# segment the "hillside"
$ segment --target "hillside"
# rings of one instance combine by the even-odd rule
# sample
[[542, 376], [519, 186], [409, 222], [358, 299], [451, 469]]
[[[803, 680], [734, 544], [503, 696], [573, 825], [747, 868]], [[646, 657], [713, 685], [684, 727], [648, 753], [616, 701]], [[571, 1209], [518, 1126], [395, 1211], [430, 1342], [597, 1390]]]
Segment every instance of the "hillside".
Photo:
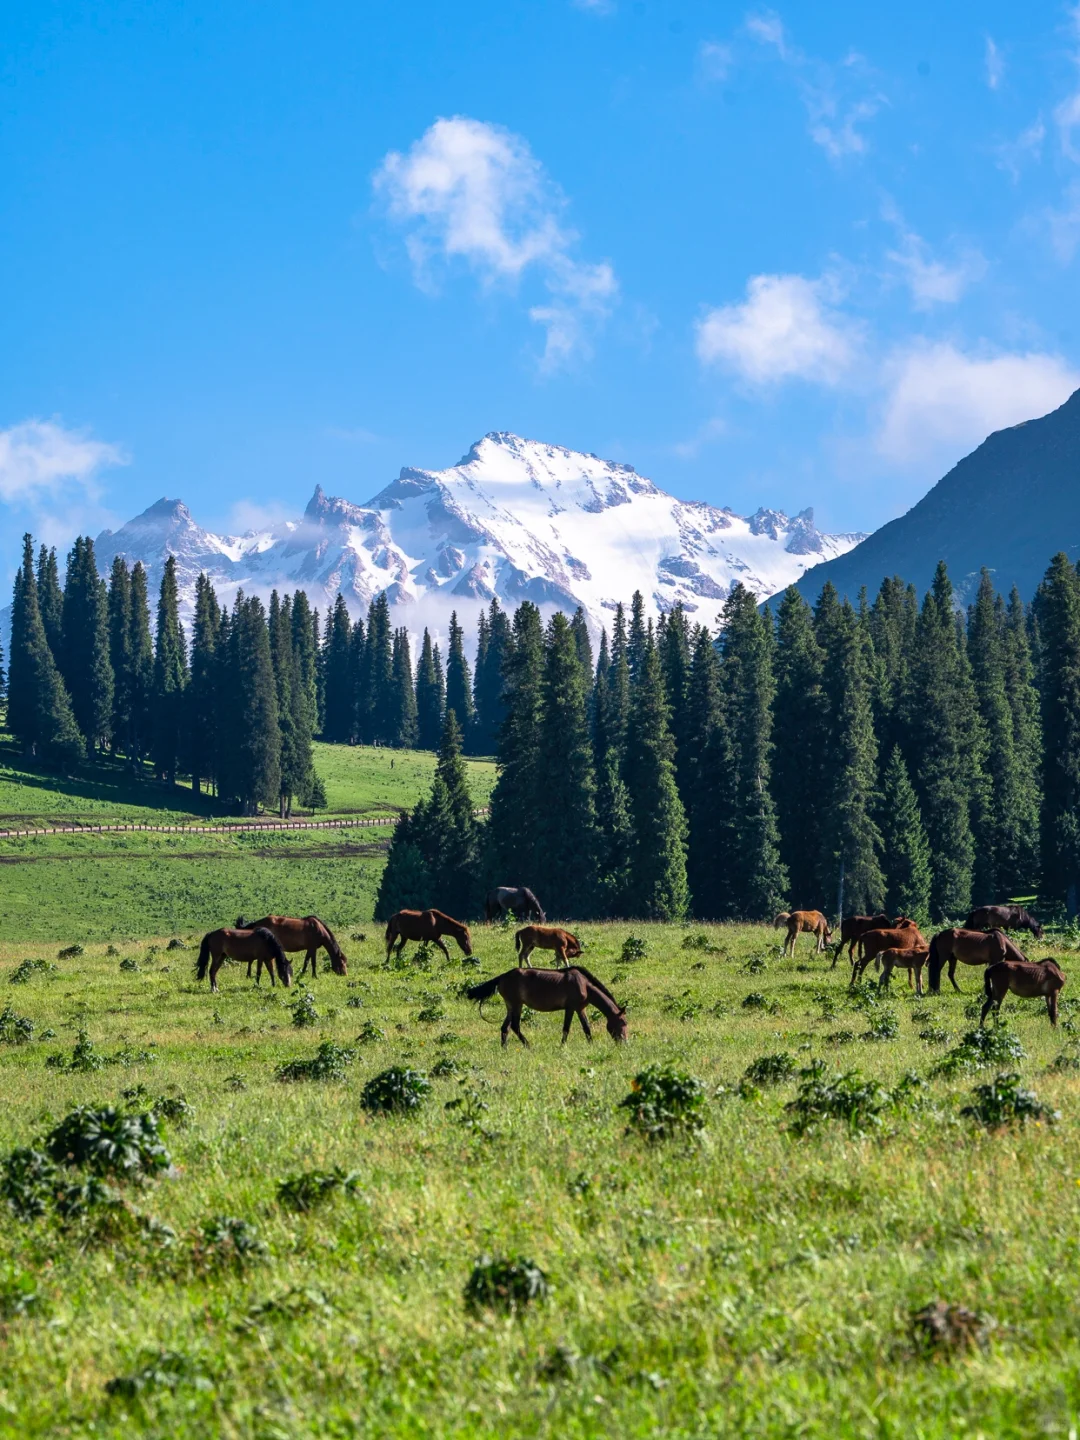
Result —
[[938, 560], [945, 559], [961, 600], [971, 598], [982, 566], [991, 570], [996, 588], [1006, 595], [1015, 583], [1025, 599], [1030, 599], [1055, 552], [1063, 550], [1075, 560], [1080, 554], [1080, 394], [1077, 390], [1064, 405], [1050, 414], [992, 434], [973, 452], [962, 460], [907, 513], [883, 526], [846, 553], [808, 569], [796, 583], [808, 600], [815, 601], [827, 580], [853, 599], [864, 585], [872, 595], [884, 576], [899, 574], [923, 591], [929, 586]]

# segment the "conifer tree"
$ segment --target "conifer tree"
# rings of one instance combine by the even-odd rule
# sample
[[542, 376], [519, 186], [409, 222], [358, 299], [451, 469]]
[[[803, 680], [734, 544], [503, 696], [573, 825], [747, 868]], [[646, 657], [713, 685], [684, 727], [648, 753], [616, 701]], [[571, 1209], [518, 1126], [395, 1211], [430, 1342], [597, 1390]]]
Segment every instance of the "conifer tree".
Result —
[[281, 793], [281, 741], [276, 688], [266, 613], [259, 599], [238, 594], [228, 628], [228, 653], [226, 662], [232, 686], [244, 697], [244, 710], [237, 714], [222, 749], [221, 792], [236, 801], [242, 814], [255, 815], [260, 805], [278, 807]]
[[644, 606], [644, 599], [640, 591], [634, 591], [631, 603], [631, 616], [626, 651], [630, 682], [634, 682], [641, 668], [644, 658], [647, 642], [647, 637]]
[[529, 883], [540, 895], [548, 912], [566, 917], [588, 914], [594, 902], [594, 864], [597, 848], [594, 774], [587, 715], [587, 673], [582, 669], [575, 634], [565, 615], [558, 611], [551, 619], [546, 633], [538, 754], [543, 800], [533, 818], [536, 859]]
[[407, 629], [403, 627], [394, 631], [393, 645], [391, 690], [392, 704], [390, 723], [390, 743], [400, 748], [414, 748], [417, 742], [418, 724], [416, 697], [413, 681], [411, 656]]
[[761, 920], [770, 917], [779, 909], [788, 883], [780, 855], [775, 810], [770, 789], [772, 748], [773, 640], [771, 623], [758, 609], [754, 595], [737, 582], [725, 603], [722, 618], [722, 685], [732, 768], [731, 844], [725, 867], [725, 884], [732, 917]]
[[679, 920], [685, 915], [689, 898], [686, 874], [686, 821], [675, 778], [675, 747], [670, 733], [660, 660], [649, 623], [632, 684], [632, 705], [628, 729], [624, 769], [633, 834], [630, 871], [630, 899], [636, 916], [663, 921]]
[[186, 644], [179, 616], [175, 557], [170, 554], [165, 563], [158, 602], [154, 662], [153, 695], [153, 733], [152, 750], [155, 769], [159, 778], [171, 783], [175, 782], [183, 750], [183, 704], [187, 678]]
[[151, 636], [147, 576], [141, 561], [137, 561], [131, 571], [131, 596], [129, 652], [130, 675], [128, 759], [133, 766], [141, 763], [150, 753], [153, 730], [154, 657]]
[[691, 671], [687, 704], [690, 765], [687, 779], [688, 879], [694, 913], [702, 918], [720, 918], [737, 913], [737, 905], [730, 887], [729, 868], [732, 854], [735, 792], [733, 760], [722, 691], [719, 653], [706, 626], [698, 626], [694, 634]]
[[68, 557], [63, 603], [60, 665], [71, 700], [73, 710], [91, 756], [106, 744], [110, 734], [113, 704], [114, 680], [110, 655], [107, 593], [98, 575], [93, 542], [89, 537], [78, 537]]
[[619, 757], [614, 748], [608, 748], [596, 771], [596, 894], [594, 905], [595, 913], [616, 917], [630, 916], [634, 910], [631, 898], [632, 864], [634, 834], [628, 789], [622, 775]]
[[[826, 806], [821, 797], [826, 757], [828, 700], [825, 688], [825, 656], [815, 634], [812, 610], [793, 585], [784, 594], [777, 612], [775, 664], [776, 692], [773, 708], [775, 744], [772, 761], [772, 792], [775, 799], [781, 858], [788, 875], [792, 904], [799, 908], [822, 908], [836, 898], [825, 894], [823, 818]], [[830, 676], [830, 685], [836, 687], [836, 676]]]
[[542, 624], [539, 610], [530, 602], [523, 602], [512, 617], [512, 641], [506, 665], [507, 712], [499, 742], [497, 776], [491, 799], [488, 827], [489, 866], [494, 884], [531, 884], [538, 860], [534, 825], [535, 815], [542, 798], [542, 778], [539, 772], [540, 721], [544, 661]]
[[57, 556], [55, 548], [47, 548], [43, 543], [39, 550], [37, 566], [37, 584], [38, 604], [47, 641], [58, 666], [62, 665], [63, 649], [63, 596], [59, 580]]
[[473, 685], [475, 716], [471, 748], [475, 754], [494, 755], [505, 712], [503, 693], [503, 670], [511, 635], [509, 618], [493, 596], [488, 614], [480, 616], [476, 664]]
[[437, 748], [442, 728], [444, 704], [444, 685], [437, 648], [433, 647], [429, 631], [425, 628], [416, 678], [416, 701], [419, 749], [432, 750]]
[[355, 704], [351, 670], [352, 628], [345, 600], [339, 591], [328, 621], [324, 640], [325, 660], [325, 715], [323, 733], [324, 739], [332, 743], [348, 743], [352, 737], [354, 708]]
[[471, 737], [475, 711], [473, 703], [471, 678], [468, 663], [464, 652], [463, 633], [455, 611], [450, 618], [449, 645], [446, 673], [446, 710], [455, 712], [460, 733], [465, 738]]
[[669, 723], [675, 749], [676, 778], [684, 808], [687, 804], [689, 779], [691, 768], [688, 701], [690, 673], [690, 633], [685, 611], [681, 603], [675, 605], [669, 614], [662, 616], [657, 641], [665, 694], [670, 718]]
[[426, 909], [432, 904], [433, 886], [431, 871], [421, 848], [420, 839], [423, 832], [424, 802], [411, 814], [407, 814], [394, 826], [386, 861], [382, 874], [374, 908], [374, 920], [384, 922], [401, 909]]
[[319, 731], [318, 697], [318, 614], [311, 606], [305, 592], [297, 589], [292, 598], [291, 625], [291, 640], [300, 693], [306, 710], [306, 725], [309, 736]]
[[1013, 743], [1017, 780], [1016, 802], [1018, 815], [1015, 872], [1008, 880], [1008, 894], [1029, 894], [1035, 889], [1040, 877], [1040, 833], [1042, 742], [1038, 692], [1034, 683], [1034, 669], [1027, 617], [1018, 591], [1014, 585], [1005, 614], [1003, 643], [1006, 694], [1012, 719]]
[[1041, 845], [1044, 887], [1048, 895], [1065, 904], [1070, 917], [1077, 914], [1080, 903], [1080, 575], [1063, 552], [1054, 556], [1038, 591], [1035, 603], [1040, 635], [1043, 762]]
[[351, 627], [347, 668], [347, 699], [346, 740], [350, 743], [364, 743], [368, 737], [368, 728], [372, 718], [369, 688], [369, 670], [368, 637], [363, 620], [359, 617]]
[[606, 696], [607, 731], [607, 743], [615, 749], [621, 760], [625, 750], [627, 728], [630, 711], [630, 676], [629, 645], [623, 606], [620, 602], [616, 607], [613, 626], [610, 665], [608, 672]]
[[932, 873], [930, 850], [915, 791], [911, 783], [899, 746], [894, 746], [883, 772], [879, 820], [883, 843], [882, 864], [886, 882], [885, 907], [890, 916], [908, 916], [922, 925], [929, 922]]
[[117, 554], [112, 563], [108, 591], [108, 614], [109, 654], [114, 678], [111, 729], [113, 751], [121, 750], [130, 758], [132, 676], [131, 669], [131, 577], [125, 558]]
[[610, 656], [606, 627], [601, 632], [600, 644], [589, 701], [589, 714], [595, 764], [598, 770], [601, 762], [610, 747], [608, 716], [608, 688], [610, 672]]
[[583, 674], [591, 680], [594, 669], [592, 647], [586, 617], [582, 607], [578, 605], [571, 621], [571, 627], [575, 642], [579, 662], [582, 668]]
[[362, 673], [361, 692], [358, 701], [358, 737], [362, 743], [386, 745], [390, 743], [393, 703], [392, 689], [393, 649], [389, 603], [386, 593], [382, 592], [372, 602], [369, 609]]
[[303, 688], [293, 642], [292, 599], [287, 596], [280, 603], [275, 590], [272, 594], [268, 623], [271, 658], [275, 682], [280, 745], [279, 811], [283, 818], [291, 816], [294, 798], [306, 799], [310, 795], [313, 772], [309, 707]]
[[904, 740], [903, 721], [905, 700], [910, 690], [910, 666], [918, 614], [917, 596], [914, 587], [895, 576], [884, 580], [869, 613], [869, 624], [876, 662], [875, 719], [881, 753], [887, 756], [893, 747]]
[[187, 729], [186, 756], [193, 792], [198, 793], [203, 780], [209, 786], [217, 781], [219, 716], [226, 713], [219, 688], [220, 670], [218, 651], [221, 623], [220, 607], [213, 586], [204, 572], [197, 577], [192, 640], [190, 683], [186, 691]]
[[67, 691], [47, 639], [38, 604], [36, 576], [34, 572], [32, 539], [28, 533], [24, 538], [23, 561], [15, 580], [12, 615], [8, 718], [9, 728], [27, 753], [35, 756], [46, 766], [67, 772], [85, 756], [85, 744], [76, 722]]

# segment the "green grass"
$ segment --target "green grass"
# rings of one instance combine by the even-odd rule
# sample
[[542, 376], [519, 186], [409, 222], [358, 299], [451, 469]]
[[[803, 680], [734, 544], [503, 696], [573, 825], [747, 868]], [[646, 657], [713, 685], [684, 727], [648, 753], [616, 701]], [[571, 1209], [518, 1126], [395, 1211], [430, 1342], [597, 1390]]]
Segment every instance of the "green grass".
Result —
[[[1024, 1079], [1063, 1114], [1060, 1124], [989, 1134], [958, 1115], [982, 1075], [929, 1082], [927, 1102], [861, 1137], [833, 1124], [798, 1140], [785, 1127], [797, 1079], [735, 1093], [755, 1058], [786, 1050], [800, 1067], [816, 1056], [892, 1085], [909, 1069], [926, 1076], [944, 1048], [917, 1038], [931, 1024], [958, 1035], [972, 1026], [964, 1007], [977, 998], [978, 974], [960, 967], [965, 993], [915, 1002], [900, 979], [890, 994], [899, 1038], [869, 1042], [870, 1013], [847, 1005], [845, 967], [831, 971], [805, 948], [786, 962], [772, 930], [709, 926], [714, 951], [684, 948], [682, 928], [634, 925], [649, 954], [628, 965], [617, 959], [631, 926], [583, 924], [586, 963], [629, 1003], [631, 1042], [617, 1050], [598, 1023], [591, 1048], [577, 1029], [561, 1050], [559, 1016], [533, 1016], [524, 1027], [534, 1046], [499, 1049], [497, 999], [481, 1018], [458, 987], [512, 963], [510, 932], [476, 927], [477, 968], [436, 958], [429, 969], [384, 970], [377, 942], [348, 943], [349, 978], [321, 975], [314, 988], [319, 1025], [294, 1030], [283, 991], [256, 990], [231, 966], [216, 997], [191, 982], [192, 950], [148, 952], [149, 929], [139, 944], [58, 961], [56, 942], [0, 944], [0, 992], [55, 1039], [0, 1048], [4, 1103], [1, 1149], [28, 1143], [80, 1102], [117, 1101], [123, 1088], [142, 1083], [153, 1096], [177, 1087], [197, 1109], [191, 1127], [168, 1132], [176, 1172], [132, 1197], [177, 1232], [172, 1252], [159, 1257], [134, 1238], [88, 1245], [46, 1220], [0, 1228], [0, 1309], [11, 1311], [17, 1270], [38, 1277], [41, 1311], [3, 1319], [0, 1434], [14, 1436], [597, 1436], [1064, 1437], [1078, 1424], [1080, 1348], [1075, 1299], [1080, 1187], [1080, 1072], [1046, 1067], [1078, 1037], [1051, 1030], [1036, 1006], [1005, 1002], [1026, 1053]], [[648, 1145], [624, 1131], [631, 1078], [652, 1062], [678, 1065], [705, 1084], [707, 1125], [700, 1143]], [[515, 1318], [467, 1310], [462, 1295], [477, 1255], [526, 1255], [549, 1276], [551, 1298]], [[987, 1350], [928, 1357], [911, 1340], [910, 1313], [940, 1297], [995, 1318]], [[270, 1255], [244, 1272], [214, 1275], [194, 1267], [192, 1242], [204, 1220], [223, 1213], [254, 1224]], [[456, 1060], [413, 1118], [369, 1117], [358, 1103], [364, 1082], [393, 1063], [427, 1071], [447, 1056]], [[368, 1020], [386, 1036], [362, 1047], [344, 1082], [279, 1085], [274, 1067], [331, 1039], [347, 1046]], [[302, 1170], [360, 1172], [354, 1189], [305, 1214], [278, 1204], [277, 1182]], [[47, 1055], [70, 1051], [81, 1027], [100, 1051], [152, 1049], [157, 1062], [81, 1075], [45, 1068]], [[130, 1401], [106, 1395], [108, 1380], [137, 1372], [162, 1348], [188, 1378]], [[9, 987], [16, 961], [47, 958], [58, 970]], [[445, 1103], [471, 1093], [478, 1132]], [[858, 1037], [839, 1048], [828, 1038], [843, 1030]], [[764, 1008], [742, 1007], [749, 992], [764, 996]], [[417, 1021], [435, 1002], [444, 1019]]]

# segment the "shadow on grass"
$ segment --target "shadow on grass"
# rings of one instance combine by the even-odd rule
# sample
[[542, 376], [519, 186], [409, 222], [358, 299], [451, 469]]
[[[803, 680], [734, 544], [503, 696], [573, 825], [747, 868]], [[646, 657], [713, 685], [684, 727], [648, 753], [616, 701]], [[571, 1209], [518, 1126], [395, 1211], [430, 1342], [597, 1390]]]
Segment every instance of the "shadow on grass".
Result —
[[[127, 762], [109, 757], [79, 766], [73, 775], [62, 775], [34, 767], [18, 750], [14, 742], [6, 738], [0, 739], [0, 780], [54, 796], [67, 797], [73, 802], [70, 807], [60, 808], [55, 805], [34, 812], [28, 808], [19, 812], [5, 811], [0, 800], [0, 823], [15, 823], [29, 816], [42, 819], [69, 817], [78, 810], [78, 801], [92, 801], [106, 808], [132, 807], [163, 812], [179, 812], [206, 818], [222, 814], [212, 797], [193, 793], [190, 788], [158, 782], [147, 765], [135, 772], [128, 769]], [[105, 823], [105, 816], [96, 814], [86, 816], [86, 824]]]

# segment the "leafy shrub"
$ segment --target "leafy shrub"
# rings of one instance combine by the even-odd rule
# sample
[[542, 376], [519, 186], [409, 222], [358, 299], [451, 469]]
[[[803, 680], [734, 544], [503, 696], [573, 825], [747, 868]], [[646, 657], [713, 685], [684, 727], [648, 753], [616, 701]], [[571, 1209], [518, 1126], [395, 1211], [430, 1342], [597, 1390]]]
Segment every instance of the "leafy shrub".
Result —
[[62, 1055], [50, 1055], [45, 1064], [50, 1068], [82, 1072], [89, 1072], [103, 1068], [106, 1063], [105, 1057], [97, 1054], [86, 1030], [79, 1030], [70, 1061], [66, 1061]]
[[1080, 1070], [1080, 1054], [1066, 1052], [1059, 1053], [1047, 1068], [1052, 1072], [1072, 1072]]
[[337, 1044], [331, 1040], [324, 1040], [319, 1046], [314, 1056], [306, 1058], [300, 1057], [279, 1065], [275, 1072], [275, 1078], [282, 1082], [293, 1082], [306, 1080], [339, 1081], [346, 1079], [346, 1069], [355, 1059], [355, 1051]]
[[645, 959], [648, 955], [648, 944], [645, 938], [631, 934], [624, 940], [620, 954], [623, 963], [629, 963]]
[[310, 991], [303, 990], [296, 997], [291, 1006], [292, 1025], [297, 1028], [306, 1028], [316, 1026], [320, 1018], [315, 1003], [314, 997]]
[[131, 972], [138, 973], [140, 968], [137, 960], [129, 957], [120, 960], [119, 969], [124, 972]]
[[1004, 1024], [990, 1029], [977, 1029], [967, 1032], [962, 1038], [932, 1070], [930, 1075], [948, 1077], [960, 1073], [977, 1070], [1024, 1059], [1025, 1053], [1018, 1039]]
[[75, 943], [59, 951], [57, 958], [62, 959], [75, 958], [84, 955], [84, 949], [81, 944]]
[[769, 1084], [780, 1083], [791, 1078], [795, 1074], [796, 1066], [794, 1061], [787, 1051], [759, 1056], [749, 1065], [744, 1073], [744, 1078], [752, 1084]]
[[551, 1291], [548, 1276], [531, 1260], [522, 1256], [498, 1258], [486, 1255], [479, 1257], [464, 1288], [464, 1301], [467, 1309], [474, 1313], [486, 1308], [513, 1314], [533, 1303], [545, 1301]]
[[1060, 1118], [1060, 1112], [1054, 1111], [1040, 1101], [1034, 1091], [1022, 1088], [1020, 1074], [1013, 1072], [998, 1074], [993, 1081], [975, 1086], [972, 1093], [976, 1096], [975, 1103], [962, 1108], [960, 1114], [989, 1128], [999, 1128], [1016, 1123], [1023, 1125], [1028, 1120], [1055, 1122]]
[[364, 1008], [364, 1000], [360, 995], [355, 994], [348, 996], [345, 1003], [347, 1008], [361, 1009]]
[[177, 937], [172, 937], [169, 941], [166, 947], [166, 951], [174, 951], [185, 950], [187, 947], [185, 942], [181, 939]]
[[780, 1014], [781, 1007], [778, 1001], [774, 1000], [770, 1001], [767, 996], [759, 992], [749, 992], [740, 1003], [742, 1008], [750, 1010], [759, 1010], [772, 1015]]
[[437, 999], [426, 1004], [417, 1014], [416, 1018], [418, 1022], [429, 1023], [436, 1023], [446, 1018], [446, 1012], [441, 1002]]
[[202, 1268], [213, 1270], [230, 1269], [241, 1270], [269, 1259], [269, 1249], [260, 1238], [255, 1227], [246, 1221], [235, 1217], [219, 1215], [212, 1217], [201, 1225], [199, 1235], [193, 1247], [193, 1259]]
[[455, 1045], [462, 1043], [462, 1038], [453, 1032], [444, 1032], [436, 1037], [435, 1044], [440, 1046]]
[[355, 1039], [355, 1043], [361, 1044], [377, 1042], [386, 1039], [386, 1032], [372, 1021], [367, 1021]]
[[153, 1111], [138, 1114], [116, 1110], [110, 1106], [82, 1106], [71, 1112], [45, 1136], [43, 1144], [47, 1154], [56, 1164], [84, 1168], [100, 1176], [112, 1176], [123, 1179], [144, 1179], [170, 1167], [171, 1158], [163, 1142], [159, 1119]]
[[828, 1073], [824, 1061], [816, 1060], [799, 1072], [801, 1083], [796, 1097], [784, 1107], [792, 1117], [789, 1128], [797, 1136], [807, 1135], [824, 1121], [841, 1120], [853, 1133], [879, 1127], [886, 1112], [908, 1103], [924, 1083], [914, 1073], [905, 1077], [892, 1092], [875, 1082], [864, 1078], [858, 1070]]
[[58, 967], [41, 959], [23, 959], [9, 977], [9, 984], [23, 984], [27, 983], [37, 974], [55, 973]]
[[0, 1195], [16, 1219], [26, 1222], [42, 1217], [49, 1207], [57, 1181], [56, 1168], [49, 1156], [39, 1149], [28, 1147], [21, 1147], [13, 1150], [5, 1157], [0, 1168]]
[[0, 1014], [0, 1043], [18, 1045], [29, 1043], [33, 1039], [34, 1027], [33, 1023], [28, 1017], [18, 1015], [8, 1003]]
[[131, 1373], [114, 1377], [107, 1382], [104, 1388], [108, 1397], [131, 1401], [151, 1392], [162, 1390], [174, 1392], [184, 1384], [206, 1392], [213, 1388], [211, 1380], [201, 1363], [179, 1351], [161, 1350], [153, 1353], [146, 1353], [142, 1363]]
[[918, 1038], [926, 1043], [939, 1045], [948, 1043], [951, 1038], [951, 1032], [941, 1027], [932, 1025], [919, 1031]]
[[752, 957], [740, 967], [743, 973], [754, 975], [762, 974], [767, 968], [767, 961], [762, 955], [757, 955]]
[[628, 1129], [634, 1129], [653, 1143], [678, 1135], [693, 1136], [700, 1132], [706, 1124], [704, 1086], [695, 1078], [669, 1067], [651, 1065], [634, 1077], [630, 1093], [618, 1104], [629, 1111]]
[[925, 1352], [942, 1351], [952, 1353], [984, 1345], [990, 1333], [995, 1327], [995, 1321], [990, 1317], [972, 1311], [963, 1306], [937, 1300], [911, 1316], [913, 1336], [919, 1349]]
[[168, 1096], [160, 1096], [154, 1101], [152, 1109], [159, 1117], [179, 1128], [185, 1127], [193, 1121], [196, 1113], [195, 1109], [182, 1094]]
[[694, 950], [712, 954], [720, 953], [720, 947], [709, 940], [709, 936], [704, 931], [684, 936], [681, 947], [686, 950]]
[[[499, 1133], [489, 1129], [483, 1124], [483, 1117], [490, 1109], [477, 1088], [465, 1088], [462, 1094], [447, 1102], [443, 1108], [448, 1112], [456, 1112], [453, 1117], [476, 1138], [487, 1141], [493, 1141], [499, 1138]], [[467, 1087], [467, 1080], [464, 1078], [458, 1082], [460, 1086]]]
[[397, 1113], [412, 1113], [418, 1109], [431, 1088], [429, 1080], [421, 1073], [404, 1067], [394, 1066], [381, 1072], [368, 1081], [362, 1089], [360, 1102], [363, 1108], [372, 1113], [388, 1112]]
[[837, 1047], [853, 1043], [857, 1038], [854, 1032], [846, 1029], [841, 1029], [828, 1034], [823, 1037], [826, 1044]]
[[355, 1189], [361, 1177], [359, 1171], [346, 1172], [339, 1166], [331, 1170], [313, 1170], [294, 1174], [280, 1181], [277, 1188], [278, 1202], [286, 1208], [301, 1213], [309, 1212], [325, 1202], [337, 1192], [350, 1193]]
[[872, 1016], [869, 1029], [865, 1032], [862, 1038], [868, 1041], [890, 1041], [899, 1037], [899, 1023], [895, 1014], [890, 1011], [883, 1011], [879, 1014]]
[[460, 1072], [463, 1068], [459, 1062], [450, 1056], [444, 1056], [438, 1060], [429, 1072], [432, 1078], [445, 1078]]

